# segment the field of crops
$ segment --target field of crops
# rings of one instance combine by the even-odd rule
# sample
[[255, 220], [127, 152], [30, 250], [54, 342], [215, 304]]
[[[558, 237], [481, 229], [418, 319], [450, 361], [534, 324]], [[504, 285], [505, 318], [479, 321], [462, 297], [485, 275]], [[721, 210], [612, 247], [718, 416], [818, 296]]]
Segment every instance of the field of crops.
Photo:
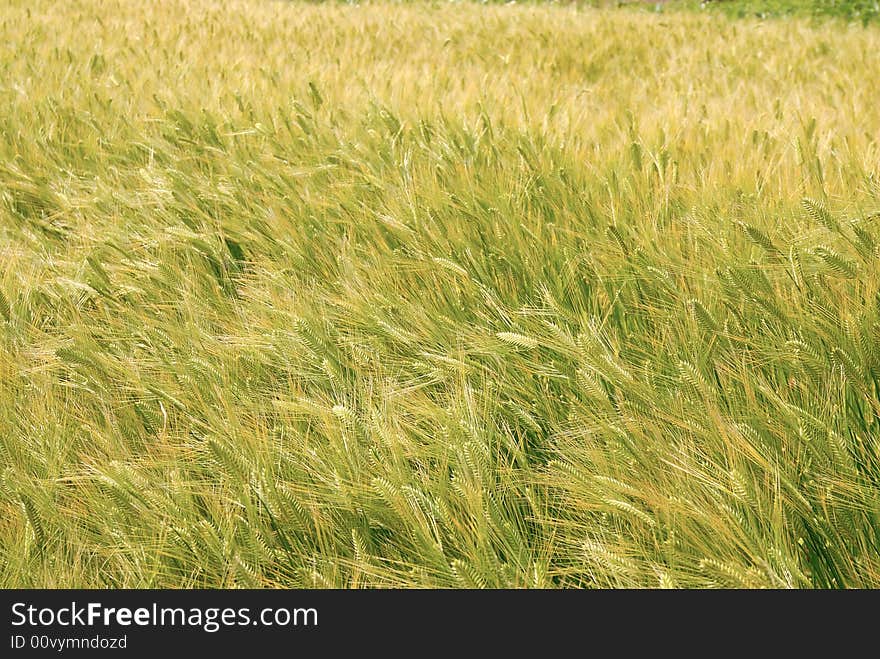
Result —
[[0, 587], [880, 587], [880, 27], [802, 19], [734, 20], [721, 14], [529, 4], [412, 3], [316, 4], [264, 1], [0, 0]]

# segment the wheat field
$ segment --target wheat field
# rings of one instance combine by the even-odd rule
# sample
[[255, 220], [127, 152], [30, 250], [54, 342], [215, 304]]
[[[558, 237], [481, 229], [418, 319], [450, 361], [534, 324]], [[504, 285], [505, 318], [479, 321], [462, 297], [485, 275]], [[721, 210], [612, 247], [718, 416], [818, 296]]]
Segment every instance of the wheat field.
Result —
[[260, 1], [1, 0], [0, 37], [0, 587], [504, 587], [843, 588], [880, 586], [880, 57], [880, 28], [792, 19], [759, 22], [684, 12], [596, 9], [578, 5], [486, 5], [444, 2], [335, 4]]

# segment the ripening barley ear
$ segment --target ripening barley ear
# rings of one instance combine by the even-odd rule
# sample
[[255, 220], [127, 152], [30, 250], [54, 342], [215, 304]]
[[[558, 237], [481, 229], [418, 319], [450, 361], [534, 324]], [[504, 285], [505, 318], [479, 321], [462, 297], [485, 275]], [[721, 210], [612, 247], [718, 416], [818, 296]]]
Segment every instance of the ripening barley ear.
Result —
[[234, 555], [231, 562], [232, 568], [231, 575], [233, 583], [241, 587], [253, 589], [261, 587], [260, 579], [254, 567], [238, 555]]
[[317, 86], [312, 80], [308, 81], [309, 94], [315, 109], [316, 110], [320, 109], [324, 102], [324, 100]]
[[748, 237], [753, 243], [761, 247], [769, 254], [775, 257], [781, 257], [782, 254], [778, 247], [775, 245], [767, 234], [756, 227], [737, 220], [736, 224]]
[[848, 260], [843, 257], [831, 248], [821, 246], [814, 248], [813, 251], [825, 264], [829, 269], [837, 275], [844, 278], [855, 278], [858, 274], [858, 267], [855, 263]]
[[532, 337], [517, 333], [511, 332], [497, 332], [496, 336], [503, 342], [524, 348], [534, 348], [539, 345], [539, 341]]
[[705, 331], [709, 333], [713, 333], [718, 331], [718, 323], [710, 313], [698, 299], [691, 299], [690, 305], [697, 324]]
[[8, 322], [11, 321], [11, 308], [7, 298], [1, 289], [0, 292], [0, 316], [2, 316], [4, 320]]
[[860, 222], [854, 220], [849, 224], [856, 238], [856, 247], [863, 259], [870, 260], [876, 256], [876, 242], [872, 233], [868, 230], [867, 226], [863, 226]]
[[850, 355], [839, 347], [832, 348], [832, 356], [835, 362], [842, 367], [847, 378], [850, 382], [858, 387], [864, 386], [863, 377], [859, 367]]
[[842, 234], [841, 228], [838, 222], [836, 221], [823, 203], [809, 198], [802, 198], [802, 205], [806, 212], [812, 219], [826, 228], [833, 233]]
[[680, 379], [690, 387], [692, 391], [700, 397], [713, 397], [715, 393], [714, 387], [697, 367], [685, 361], [679, 361], [677, 366]]
[[621, 231], [617, 226], [609, 225], [606, 229], [606, 234], [614, 240], [619, 245], [624, 256], [629, 256], [630, 251], [627, 242], [624, 238]]
[[20, 500], [29, 524], [34, 534], [34, 549], [37, 554], [43, 554], [47, 549], [47, 537], [41, 516], [31, 498], [24, 494], [20, 494]]
[[468, 589], [487, 589], [489, 586], [487, 581], [483, 575], [472, 565], [467, 561], [460, 559], [454, 559], [451, 563], [451, 568], [459, 586]]
[[212, 439], [208, 439], [206, 443], [213, 463], [233, 481], [242, 481], [247, 482], [250, 478], [252, 472], [252, 468], [249, 462], [242, 452], [228, 442]]

